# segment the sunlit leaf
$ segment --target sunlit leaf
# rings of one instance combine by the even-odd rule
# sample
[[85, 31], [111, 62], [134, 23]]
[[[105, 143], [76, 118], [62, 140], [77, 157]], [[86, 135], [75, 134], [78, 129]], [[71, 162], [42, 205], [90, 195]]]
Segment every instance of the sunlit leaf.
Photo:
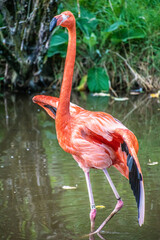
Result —
[[66, 56], [67, 46], [68, 45], [62, 44], [58, 46], [53, 46], [48, 49], [47, 56], [50, 57], [51, 57], [56, 54], [60, 54], [62, 56], [60, 57], [65, 57]]
[[79, 28], [84, 34], [89, 36], [96, 28], [98, 23], [98, 21], [95, 17], [93, 18], [89, 18], [86, 16], [87, 17], [82, 17], [77, 19], [76, 24], [77, 22], [77, 27], [79, 27]]
[[99, 68], [95, 67], [90, 69], [89, 68], [87, 82], [88, 88], [90, 92], [99, 92], [104, 91], [108, 92], [109, 90], [109, 78], [106, 72], [103, 68]]
[[87, 75], [86, 75], [84, 76], [83, 76], [77, 88], [75, 88], [79, 91], [83, 91], [86, 90], [87, 79]]
[[97, 40], [97, 38], [95, 34], [93, 33], [92, 32], [90, 36], [84, 36], [83, 40], [91, 49], [95, 44], [96, 46]]
[[145, 37], [146, 35], [146, 34], [143, 29], [139, 28], [135, 28], [131, 29], [125, 28], [126, 29], [122, 29], [117, 31], [113, 33], [111, 37], [111, 41], [114, 43], [122, 42], [126, 42], [127, 40], [136, 39], [140, 39]]
[[49, 47], [56, 46], [63, 44], [68, 42], [68, 34], [64, 32], [60, 32], [59, 34], [52, 35], [50, 42]]
[[109, 33], [112, 32], [116, 30], [120, 27], [128, 25], [124, 22], [120, 21], [116, 22], [114, 24], [110, 25], [111, 26], [104, 31], [107, 32]]
[[49, 45], [49, 46], [47, 54], [48, 57], [51, 57], [56, 54], [60, 54], [62, 58], [63, 57], [67, 56], [66, 55], [67, 46], [68, 40], [68, 34], [64, 32], [57, 31], [56, 34], [52, 35]]

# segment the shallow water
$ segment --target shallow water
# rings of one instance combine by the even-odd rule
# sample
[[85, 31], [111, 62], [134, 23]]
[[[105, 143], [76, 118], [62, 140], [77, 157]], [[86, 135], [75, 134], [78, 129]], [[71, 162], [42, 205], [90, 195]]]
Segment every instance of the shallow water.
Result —
[[[27, 239], [32, 240], [36, 239], [40, 240], [49, 239], [80, 239], [89, 233], [90, 228], [89, 213], [89, 203], [87, 190], [83, 172], [69, 154], [65, 153], [59, 146], [57, 141], [54, 122], [46, 113], [31, 101], [31, 96], [19, 95], [6, 95], [0, 97], [0, 212], [0, 239], [6, 240], [12, 239], [16, 240]], [[146, 96], [133, 97], [124, 102], [118, 102], [106, 97], [93, 97], [90, 95], [83, 95], [78, 97], [73, 94], [71, 101], [87, 109], [93, 110], [104, 111], [110, 113], [121, 121], [134, 132], [138, 139], [140, 148], [138, 155], [144, 177], [146, 196], [146, 212], [145, 223], [142, 227], [138, 227], [136, 203], [128, 182], [116, 169], [110, 167], [109, 172], [116, 187], [124, 202], [124, 206], [120, 212], [106, 225], [101, 233], [102, 237], [107, 240], [128, 239], [133, 240], [137, 239], [154, 240], [160, 239], [160, 170], [160, 104], [157, 99], [150, 99]], [[96, 205], [104, 205], [105, 208], [97, 210], [96, 227], [98, 227], [101, 223], [113, 209], [116, 203], [115, 199], [102, 171], [91, 170], [91, 178], [94, 196]], [[77, 186], [75, 190], [66, 190], [61, 187], [66, 186]], [[97, 235], [93, 239], [101, 239]]]

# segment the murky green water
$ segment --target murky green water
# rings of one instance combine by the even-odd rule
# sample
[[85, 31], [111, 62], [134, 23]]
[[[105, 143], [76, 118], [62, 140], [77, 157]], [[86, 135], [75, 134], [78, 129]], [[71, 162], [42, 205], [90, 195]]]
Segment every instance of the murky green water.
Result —
[[[88, 194], [83, 172], [69, 154], [65, 153], [59, 146], [56, 137], [54, 122], [46, 113], [31, 101], [31, 97], [25, 96], [8, 95], [0, 97], [0, 239], [4, 240], [14, 239], [45, 240], [55, 239], [60, 240], [79, 239], [90, 231]], [[156, 240], [160, 239], [160, 138], [160, 103], [155, 99], [149, 99], [144, 96], [136, 97], [125, 102], [116, 102], [106, 97], [93, 97], [89, 95], [80, 97], [73, 95], [72, 101], [88, 109], [94, 110], [107, 111], [120, 120], [135, 133], [139, 141], [140, 149], [138, 154], [144, 176], [146, 196], [146, 213], [145, 224], [140, 228], [137, 221], [137, 212], [136, 203], [128, 182], [118, 171], [113, 168], [109, 169], [110, 174], [124, 202], [124, 207], [105, 227], [102, 232], [103, 238], [109, 240], [135, 239]], [[91, 170], [91, 178], [96, 205], [104, 205], [105, 209], [98, 209], [96, 221], [97, 228], [114, 207], [116, 202], [112, 192], [102, 172], [101, 171]], [[77, 190], [63, 190], [63, 185], [77, 186]], [[148, 165], [154, 162], [158, 162], [158, 164]], [[100, 239], [96, 234], [95, 239]]]

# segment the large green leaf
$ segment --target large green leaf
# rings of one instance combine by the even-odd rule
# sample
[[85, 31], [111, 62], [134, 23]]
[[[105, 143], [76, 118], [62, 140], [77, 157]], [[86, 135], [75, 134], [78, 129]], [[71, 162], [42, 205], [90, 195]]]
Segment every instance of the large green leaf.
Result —
[[59, 34], [52, 35], [50, 42], [49, 47], [56, 46], [63, 44], [68, 42], [68, 34], [64, 32], [60, 32]]
[[66, 56], [67, 46], [68, 45], [62, 44], [58, 46], [53, 46], [48, 49], [47, 53], [47, 57], [51, 57], [56, 54], [60, 54], [62, 56], [60, 57], [65, 57]]
[[109, 90], [109, 78], [106, 72], [103, 68], [94, 67], [94, 68], [89, 69], [88, 74], [87, 82], [88, 88], [90, 92], [99, 92], [104, 91], [108, 92]]
[[126, 42], [128, 40], [134, 39], [138, 39], [145, 38], [146, 34], [144, 30], [140, 28], [130, 28], [132, 29], [124, 28], [126, 29], [122, 29], [113, 33], [111, 39], [112, 42], [115, 43], [122, 42]]
[[51, 57], [56, 54], [60, 54], [62, 58], [63, 57], [67, 56], [66, 55], [67, 46], [68, 40], [68, 34], [64, 32], [60, 32], [60, 30], [58, 33], [57, 31], [55, 35], [52, 35], [49, 46], [47, 53], [47, 56], [50, 57]]
[[126, 23], [121, 21], [118, 21], [108, 27], [105, 31], [106, 32], [110, 33], [118, 29], [118, 28], [128, 25]]
[[77, 19], [76, 23], [79, 28], [84, 34], [89, 36], [96, 28], [98, 23], [98, 20], [94, 17], [95, 18], [81, 17]]

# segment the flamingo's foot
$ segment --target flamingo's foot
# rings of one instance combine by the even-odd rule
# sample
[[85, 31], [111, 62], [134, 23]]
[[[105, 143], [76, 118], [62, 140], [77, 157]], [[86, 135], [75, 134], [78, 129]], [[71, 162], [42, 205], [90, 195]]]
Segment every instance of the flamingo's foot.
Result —
[[90, 235], [96, 234], [100, 232], [102, 229], [107, 223], [123, 206], [123, 201], [120, 199], [118, 199], [118, 201], [114, 209], [111, 213], [104, 221], [99, 227], [96, 231], [90, 233]]

